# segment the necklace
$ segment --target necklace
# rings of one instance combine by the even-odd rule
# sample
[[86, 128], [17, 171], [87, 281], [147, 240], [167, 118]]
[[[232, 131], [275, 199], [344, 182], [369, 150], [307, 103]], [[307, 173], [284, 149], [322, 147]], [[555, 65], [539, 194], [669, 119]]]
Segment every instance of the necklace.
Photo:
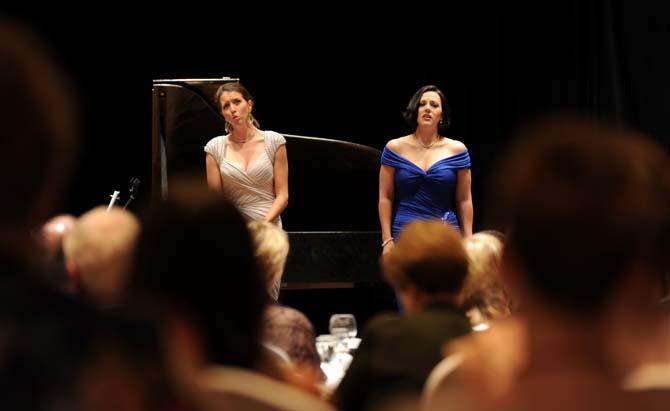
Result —
[[440, 140], [440, 138], [439, 136], [429, 144], [428, 145], [424, 144], [423, 143], [414, 133], [413, 135], [414, 137], [424, 149], [430, 149], [436, 142]]
[[237, 144], [244, 144], [250, 140], [254, 137], [253, 134], [250, 138], [249, 134], [249, 132], [244, 140], [237, 140], [232, 137], [232, 133], [229, 137], [229, 140]]
[[248, 138], [244, 140], [240, 141], [236, 140], [235, 139], [231, 137], [230, 140], [231, 141], [234, 143], [239, 144], [244, 144], [249, 140]]

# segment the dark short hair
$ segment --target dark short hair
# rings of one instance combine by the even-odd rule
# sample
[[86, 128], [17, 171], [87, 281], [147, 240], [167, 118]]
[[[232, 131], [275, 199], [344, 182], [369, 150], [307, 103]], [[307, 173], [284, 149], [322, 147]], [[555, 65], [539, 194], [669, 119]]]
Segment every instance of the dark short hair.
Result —
[[554, 305], [582, 313], [594, 313], [604, 306], [625, 272], [634, 264], [659, 264], [655, 269], [666, 265], [670, 211], [670, 179], [667, 154], [647, 136], [620, 126], [608, 125], [572, 115], [554, 115], [537, 120], [525, 127], [518, 133], [516, 142], [501, 157], [502, 161], [495, 169], [493, 203], [500, 223], [508, 228], [508, 235], [505, 256], [513, 256], [520, 265], [525, 280], [534, 291]]
[[419, 220], [408, 223], [404, 228], [390, 254], [382, 262], [384, 277], [395, 289], [403, 289], [410, 285], [425, 293], [449, 292], [456, 293], [461, 291], [468, 269], [468, 258], [461, 241], [461, 236], [453, 227], [438, 220]]
[[257, 265], [251, 238], [244, 219], [231, 202], [190, 180], [171, 182], [169, 198], [158, 205], [145, 217], [135, 257], [135, 266], [129, 282], [129, 298], [132, 305], [156, 314], [164, 319], [174, 312], [193, 322], [205, 342], [208, 360], [218, 363], [253, 368], [257, 363], [260, 354], [262, 316], [268, 300], [264, 278]]
[[418, 123], [417, 121], [419, 104], [424, 93], [429, 92], [436, 92], [440, 97], [442, 107], [444, 123], [439, 126], [439, 132], [443, 132], [451, 125], [451, 111], [449, 103], [444, 94], [437, 86], [431, 85], [426, 85], [416, 91], [410, 100], [403, 114], [403, 116], [408, 125], [413, 129], [417, 127]]

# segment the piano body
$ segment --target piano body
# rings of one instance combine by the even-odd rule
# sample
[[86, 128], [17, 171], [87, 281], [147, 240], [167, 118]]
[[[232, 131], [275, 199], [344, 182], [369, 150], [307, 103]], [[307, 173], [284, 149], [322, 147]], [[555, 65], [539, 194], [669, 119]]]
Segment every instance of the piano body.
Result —
[[[283, 226], [289, 235], [291, 247], [281, 287], [287, 290], [349, 288], [381, 284], [378, 259], [380, 254], [377, 209], [377, 191], [380, 150], [350, 142], [281, 133], [286, 137], [289, 162], [289, 206], [282, 215]], [[153, 107], [152, 144], [152, 199], [159, 199], [169, 191], [171, 177], [181, 173], [199, 173], [206, 179], [204, 145], [213, 137], [224, 134], [224, 122], [214, 102], [214, 94], [221, 84], [238, 79], [222, 78], [218, 79], [190, 79], [154, 80], [152, 94]]]

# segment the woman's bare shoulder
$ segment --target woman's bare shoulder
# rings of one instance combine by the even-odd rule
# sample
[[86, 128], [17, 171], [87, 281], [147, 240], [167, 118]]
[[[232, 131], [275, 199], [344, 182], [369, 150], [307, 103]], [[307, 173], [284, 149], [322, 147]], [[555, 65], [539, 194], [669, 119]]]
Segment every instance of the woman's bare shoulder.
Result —
[[451, 138], [447, 138], [447, 142], [449, 146], [454, 153], [459, 153], [466, 150], [467, 149], [466, 145], [462, 142], [458, 140]]
[[406, 139], [407, 141], [408, 136], [404, 136], [389, 140], [386, 145], [388, 148], [396, 152], [401, 151], [407, 143]]

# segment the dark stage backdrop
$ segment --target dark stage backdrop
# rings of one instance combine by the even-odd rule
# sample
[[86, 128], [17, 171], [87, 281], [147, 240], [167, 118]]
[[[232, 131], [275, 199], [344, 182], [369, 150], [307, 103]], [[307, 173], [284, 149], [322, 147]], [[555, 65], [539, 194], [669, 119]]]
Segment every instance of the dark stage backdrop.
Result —
[[[241, 78], [256, 98], [256, 113], [262, 127], [284, 133], [346, 140], [382, 149], [388, 139], [407, 133], [400, 114], [415, 89], [433, 83], [444, 89], [452, 105], [453, 125], [448, 136], [462, 140], [469, 148], [472, 160], [475, 230], [491, 227], [486, 212], [496, 205], [488, 199], [486, 183], [494, 161], [503, 152], [514, 130], [525, 121], [549, 111], [570, 110], [605, 118], [650, 132], [667, 146], [670, 129], [666, 114], [670, 93], [669, 26], [666, 7], [625, 0], [521, 2], [451, 2], [438, 8], [438, 3], [407, 3], [403, 9], [362, 11], [360, 5], [338, 4], [337, 9], [315, 2], [298, 7], [252, 3], [249, 10], [237, 10], [232, 3], [206, 8], [185, 4], [163, 5], [149, 13], [97, 3], [69, 9], [64, 5], [34, 5], [33, 9], [7, 13], [32, 23], [38, 35], [44, 36], [70, 75], [82, 103], [84, 130], [76, 171], [61, 211], [78, 215], [95, 206], [108, 203], [114, 189], [127, 194], [128, 180], [135, 175], [144, 182], [139, 199], [148, 202], [151, 161], [151, 79], [231, 76]], [[282, 301], [307, 313], [320, 333], [326, 332], [328, 315], [339, 311], [355, 313], [361, 327], [375, 311], [395, 308], [393, 293], [386, 288], [364, 288], [343, 290], [284, 291]], [[290, 204], [285, 217], [300, 215], [303, 223], [286, 217], [285, 226], [290, 231], [307, 225], [316, 230], [325, 217], [318, 209], [293, 211]], [[376, 207], [372, 204], [362, 230], [378, 230]], [[335, 191], [332, 196], [348, 196]]]
[[[502, 152], [516, 126], [546, 111], [569, 110], [584, 112], [641, 128], [667, 144], [670, 129], [665, 114], [670, 95], [670, 57], [667, 48], [670, 32], [665, 12], [660, 6], [642, 5], [638, 2], [565, 0], [531, 6], [477, 4], [419, 11], [419, 4], [406, 16], [354, 12], [350, 9], [308, 9], [260, 18], [259, 11], [184, 10], [138, 14], [128, 10], [96, 10], [94, 6], [70, 12], [61, 8], [10, 13], [33, 24], [37, 33], [47, 38], [53, 50], [69, 72], [81, 98], [85, 123], [78, 168], [62, 211], [78, 214], [99, 204], [107, 204], [112, 190], [127, 190], [127, 182], [133, 175], [150, 182], [151, 144], [151, 79], [231, 76], [240, 77], [257, 99], [257, 114], [262, 127], [286, 133], [348, 140], [381, 149], [387, 140], [407, 132], [399, 114], [414, 91], [423, 84], [434, 83], [445, 90], [453, 108], [453, 126], [449, 136], [463, 140], [472, 153], [475, 228], [486, 228], [486, 180], [493, 161]], [[306, 218], [320, 219], [319, 210], [300, 210]], [[374, 218], [366, 228], [377, 229]]]

